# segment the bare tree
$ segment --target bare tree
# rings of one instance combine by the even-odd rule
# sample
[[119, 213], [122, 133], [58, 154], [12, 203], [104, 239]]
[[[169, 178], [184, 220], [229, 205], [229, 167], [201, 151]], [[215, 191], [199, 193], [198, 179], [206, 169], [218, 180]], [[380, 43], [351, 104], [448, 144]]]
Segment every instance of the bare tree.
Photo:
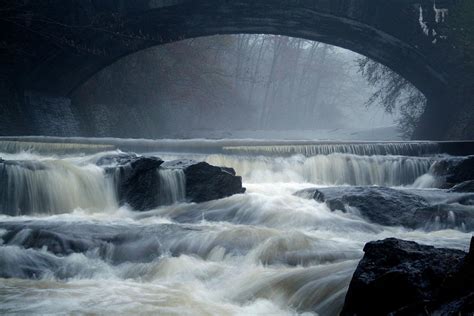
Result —
[[398, 125], [400, 133], [406, 138], [410, 138], [413, 133], [426, 106], [426, 97], [408, 81], [387, 67], [368, 58], [359, 58], [358, 63], [360, 73], [366, 78], [369, 83], [377, 88], [377, 89], [368, 100], [366, 103], [367, 106], [382, 106], [387, 113], [399, 112], [400, 116], [398, 120]]

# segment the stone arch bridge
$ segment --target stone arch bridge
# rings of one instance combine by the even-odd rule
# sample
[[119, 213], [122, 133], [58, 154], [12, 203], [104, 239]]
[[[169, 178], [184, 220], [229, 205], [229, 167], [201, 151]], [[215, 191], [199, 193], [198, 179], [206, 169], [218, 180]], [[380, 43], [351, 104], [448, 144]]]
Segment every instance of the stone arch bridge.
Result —
[[[97, 72], [124, 56], [150, 47], [183, 39], [217, 34], [256, 33], [278, 34], [315, 40], [349, 49], [369, 57], [391, 68], [416, 86], [427, 98], [428, 104], [414, 137], [420, 139], [442, 139], [450, 137], [470, 137], [466, 131], [459, 132], [458, 122], [467, 108], [472, 110], [473, 102], [472, 71], [468, 66], [468, 61], [456, 35], [462, 27], [463, 5], [467, 0], [180, 0], [72, 0], [23, 1], [3, 0], [4, 7], [0, 12], [0, 25], [3, 34], [0, 43], [0, 70], [6, 81], [14, 83], [16, 91], [31, 92], [52, 98], [66, 98], [79, 86]], [[467, 128], [472, 127], [472, 119], [468, 119]]]

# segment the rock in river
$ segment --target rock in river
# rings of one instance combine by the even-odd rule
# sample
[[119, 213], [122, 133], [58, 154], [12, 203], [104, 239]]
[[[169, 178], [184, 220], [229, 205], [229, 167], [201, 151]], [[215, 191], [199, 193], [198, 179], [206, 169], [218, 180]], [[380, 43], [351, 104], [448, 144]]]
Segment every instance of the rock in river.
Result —
[[139, 157], [132, 155], [128, 160], [122, 156], [117, 158], [109, 157], [103, 160], [104, 164], [116, 163], [116, 167], [109, 167], [108, 173], [113, 175], [116, 183], [120, 204], [128, 204], [136, 210], [144, 211], [175, 202], [183, 201], [199, 203], [223, 198], [246, 192], [242, 185], [242, 178], [235, 175], [235, 171], [230, 168], [212, 166], [207, 163], [188, 160], [180, 160], [164, 163], [161, 159], [153, 157]]
[[365, 255], [359, 264], [352, 278], [341, 315], [471, 315], [474, 311], [474, 237], [471, 243], [471, 247], [469, 255], [460, 250], [448, 249], [440, 249], [430, 246], [420, 245], [414, 242], [406, 241], [391, 238], [381, 241], [369, 242], [364, 248]]
[[304, 190], [296, 193], [297, 196], [312, 198], [320, 202], [326, 202], [330, 209], [333, 211], [339, 210], [345, 212], [350, 211], [349, 207], [356, 208], [360, 215], [372, 222], [387, 226], [399, 226], [403, 224], [403, 217], [408, 213], [418, 208], [427, 207], [428, 205], [427, 201], [420, 196], [399, 190], [383, 187], [362, 187], [335, 187], [312, 189]]

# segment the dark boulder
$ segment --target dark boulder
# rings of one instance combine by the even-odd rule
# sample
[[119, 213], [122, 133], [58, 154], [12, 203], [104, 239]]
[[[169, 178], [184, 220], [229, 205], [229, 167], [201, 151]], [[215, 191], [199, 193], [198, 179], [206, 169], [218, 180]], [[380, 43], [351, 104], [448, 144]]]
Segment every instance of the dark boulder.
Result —
[[163, 162], [161, 159], [153, 157], [142, 157], [138, 158], [135, 158], [130, 161], [115, 168], [114, 175], [116, 183], [118, 198], [120, 204], [129, 204], [133, 209], [143, 211], [149, 210], [158, 207], [160, 204], [159, 194], [160, 182], [158, 171], [158, 169]]
[[474, 248], [472, 246], [468, 256], [464, 251], [449, 249], [438, 249], [431, 246], [425, 246], [412, 242], [391, 238], [382, 241], [370, 242], [364, 248], [365, 255], [359, 264], [352, 278], [341, 315], [451, 315], [466, 314], [474, 312], [473, 295], [474, 290], [473, 265], [472, 260]]
[[163, 164], [163, 168], [180, 169], [184, 171], [186, 182], [186, 199], [190, 202], [200, 203], [223, 198], [238, 194], [245, 193], [246, 189], [242, 187], [242, 179], [240, 176], [236, 176], [234, 169], [230, 168], [213, 166], [205, 162], [197, 162], [189, 160], [181, 160]]
[[451, 191], [449, 192], [462, 193], [467, 193], [474, 192], [474, 180], [469, 180], [471, 181], [466, 181], [456, 185], [448, 191]]
[[470, 156], [465, 158], [459, 158], [459, 157], [444, 159], [439, 161], [434, 164], [431, 169], [431, 173], [435, 176], [444, 180], [443, 188], [450, 188], [458, 184], [468, 181], [474, 180], [474, 156]]
[[471, 180], [474, 180], [474, 155], [463, 160], [449, 169], [448, 170], [447, 183], [460, 183]]
[[417, 195], [402, 191], [384, 187], [331, 187], [329, 188], [308, 189], [296, 193], [297, 196], [312, 198], [320, 202], [325, 202], [329, 207], [333, 211], [339, 210], [345, 212], [349, 212], [351, 207], [356, 208], [360, 215], [371, 222], [387, 226], [398, 226], [403, 224], [403, 217], [417, 208], [427, 207], [428, 203], [425, 199]]
[[437, 301], [432, 303], [432, 308], [436, 312], [432, 314], [445, 315], [457, 314], [460, 315], [474, 315], [474, 236], [471, 240], [470, 249], [468, 254], [462, 263], [455, 272], [447, 275], [446, 278], [440, 288]]
[[[164, 163], [161, 159], [153, 157], [143, 157], [122, 155], [117, 157], [104, 157], [96, 163], [106, 166], [109, 174], [113, 176], [116, 183], [120, 204], [127, 204], [136, 210], [145, 211], [164, 205], [171, 204], [178, 201], [173, 200], [175, 193], [166, 191], [177, 189], [176, 182], [183, 182], [183, 201], [199, 203], [224, 198], [235, 194], [244, 193], [241, 177], [235, 176], [235, 171], [230, 168], [212, 166], [204, 162], [197, 162], [190, 160], [181, 160]], [[181, 178], [177, 172], [176, 179], [172, 179], [175, 183], [168, 183], [163, 170], [173, 170], [181, 172], [185, 175]]]

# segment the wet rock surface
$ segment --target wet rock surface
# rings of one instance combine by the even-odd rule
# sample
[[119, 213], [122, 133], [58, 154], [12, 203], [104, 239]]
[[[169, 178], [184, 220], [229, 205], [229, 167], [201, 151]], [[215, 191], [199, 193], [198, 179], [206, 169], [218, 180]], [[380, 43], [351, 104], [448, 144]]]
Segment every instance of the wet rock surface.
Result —
[[349, 208], [356, 208], [356, 212], [371, 222], [387, 226], [398, 226], [404, 224], [404, 216], [418, 208], [426, 207], [430, 204], [420, 196], [399, 190], [383, 187], [332, 187], [330, 188], [307, 189], [296, 193], [297, 196], [312, 198], [320, 202], [325, 202], [332, 211], [340, 211], [347, 212], [354, 211]]
[[246, 189], [242, 187], [242, 178], [236, 175], [235, 170], [231, 168], [213, 166], [205, 162], [197, 162], [190, 160], [180, 160], [164, 164], [163, 168], [176, 169], [180, 169], [184, 171], [186, 182], [186, 197], [188, 201], [193, 202], [200, 203], [223, 198], [236, 194], [244, 193]]
[[444, 203], [435, 203], [431, 204], [423, 197], [406, 191], [382, 187], [332, 187], [330, 188], [307, 189], [294, 194], [304, 198], [312, 198], [319, 202], [325, 202], [332, 211], [338, 211], [354, 213], [374, 223], [386, 226], [401, 226], [412, 229], [423, 229], [428, 231], [448, 229], [455, 229], [463, 231], [474, 231], [474, 210], [472, 203], [474, 196], [467, 194], [454, 197]]
[[[117, 265], [125, 263], [144, 263], [159, 259], [163, 252], [162, 245], [172, 238], [178, 238], [188, 233], [187, 229], [173, 225], [136, 226], [128, 227], [124, 225], [106, 225], [83, 223], [70, 223], [66, 222], [53, 224], [46, 222], [37, 221], [29, 224], [21, 223], [0, 223], [0, 229], [2, 233], [0, 237], [0, 278], [40, 278], [50, 275], [60, 278], [69, 278], [78, 273], [77, 269], [84, 269], [84, 259], [99, 259], [113, 265]], [[167, 252], [176, 253], [174, 249], [167, 248]]]
[[[121, 161], [121, 165], [113, 169], [114, 180], [116, 185], [119, 204], [129, 204], [133, 209], [143, 211], [149, 210], [159, 206], [160, 202], [158, 193], [160, 188], [160, 182], [159, 175], [157, 170], [163, 163], [162, 159], [151, 157], [152, 158], [144, 157], [139, 158], [133, 157], [129, 160], [121, 158], [116, 158]], [[112, 171], [107, 172], [112, 173]]]
[[474, 180], [469, 180], [471, 181], [466, 181], [456, 185], [452, 188], [451, 187], [450, 192], [463, 193], [470, 192], [474, 192]]
[[384, 240], [367, 243], [364, 249], [365, 255], [359, 264], [352, 278], [341, 315], [467, 315], [471, 315], [474, 311], [474, 237], [471, 242], [471, 246], [469, 254], [459, 250], [435, 248], [431, 246], [420, 245], [414, 242], [391, 238]]
[[[464, 182], [473, 181], [474, 179], [474, 156], [470, 156], [465, 158], [459, 158], [459, 157], [444, 159], [437, 162], [433, 165], [431, 169], [431, 173], [435, 176], [442, 179], [444, 183], [443, 188], [451, 188], [455, 186]], [[466, 189], [472, 190], [473, 184], [466, 183], [456, 190], [468, 190]], [[465, 191], [456, 191], [459, 192], [467, 192]]]
[[138, 157], [134, 155], [119, 155], [101, 158], [97, 163], [99, 165], [116, 165], [116, 167], [109, 167], [107, 172], [115, 177], [120, 204], [128, 204], [136, 210], [145, 211], [152, 209], [164, 204], [159, 192], [163, 183], [160, 179], [160, 175], [159, 170], [179, 170], [183, 171], [185, 180], [185, 201], [199, 203], [224, 198], [236, 194], [245, 193], [245, 188], [242, 187], [242, 178], [235, 175], [235, 171], [231, 168], [213, 166], [203, 162], [198, 162], [191, 160], [179, 160], [164, 163], [161, 159], [153, 157]]

